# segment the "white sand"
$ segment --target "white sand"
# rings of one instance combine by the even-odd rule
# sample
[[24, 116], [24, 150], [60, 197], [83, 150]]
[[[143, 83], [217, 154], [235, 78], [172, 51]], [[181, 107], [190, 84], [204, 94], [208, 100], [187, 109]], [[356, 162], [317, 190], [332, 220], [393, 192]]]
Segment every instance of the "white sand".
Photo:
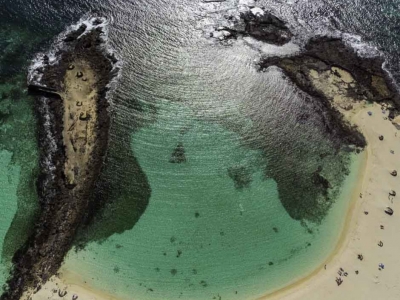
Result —
[[[104, 292], [94, 290], [87, 284], [84, 279], [79, 276], [79, 274], [73, 273], [62, 268], [61, 268], [59, 276], [53, 276], [50, 281], [45, 284], [40, 291], [33, 295], [32, 300], [55, 300], [66, 299], [71, 300], [74, 295], [78, 296], [78, 300], [129, 300], [127, 299], [117, 298]], [[59, 295], [59, 291], [67, 291], [67, 293], [62, 299]]]

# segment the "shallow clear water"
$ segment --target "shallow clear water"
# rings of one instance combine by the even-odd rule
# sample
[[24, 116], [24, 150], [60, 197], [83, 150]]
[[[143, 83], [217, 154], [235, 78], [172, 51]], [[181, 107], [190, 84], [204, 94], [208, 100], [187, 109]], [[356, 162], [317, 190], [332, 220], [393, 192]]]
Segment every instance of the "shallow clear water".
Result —
[[[212, 299], [219, 296], [223, 299], [251, 299], [276, 289], [310, 272], [327, 257], [334, 247], [344, 219], [341, 215], [346, 211], [354, 184], [357, 179], [360, 157], [354, 160], [351, 173], [333, 210], [320, 226], [311, 226], [308, 230], [297, 221], [290, 218], [280, 202], [276, 182], [272, 179], [265, 179], [262, 152], [249, 149], [240, 145], [240, 137], [218, 125], [196, 120], [192, 112], [177, 105], [164, 104], [159, 107], [159, 117], [155, 124], [132, 135], [131, 143], [134, 153], [147, 176], [152, 190], [149, 205], [141, 218], [134, 228], [119, 235], [114, 235], [101, 244], [90, 243], [86, 251], [70, 254], [65, 264], [65, 268], [77, 272], [92, 286], [127, 299], [134, 297], [138, 299]], [[229, 175], [229, 168], [237, 167], [249, 169], [251, 181], [246, 187], [238, 189]], [[173, 150], [179, 142], [185, 147], [186, 163], [174, 164], [169, 162]], [[177, 119], [181, 121], [187, 129], [184, 133], [176, 123]]]
[[[88, 243], [87, 248], [77, 253], [71, 251], [66, 265], [83, 276], [94, 286], [128, 298], [132, 295], [138, 299], [205, 299], [221, 296], [225, 299], [252, 298], [293, 281], [318, 266], [334, 247], [348, 202], [350, 188], [357, 175], [357, 163], [344, 151], [336, 153], [332, 142], [321, 128], [321, 119], [301, 94], [276, 72], [260, 73], [255, 69], [254, 60], [260, 57], [258, 50], [241, 41], [227, 48], [204, 37], [204, 30], [211, 21], [217, 23], [224, 13], [217, 5], [206, 5], [198, 1], [51, 1], [3, 0], [0, 10], [0, 191], [0, 199], [5, 208], [0, 224], [3, 266], [7, 265], [12, 254], [21, 244], [29, 233], [37, 206], [35, 187], [38, 161], [32, 100], [26, 93], [25, 80], [27, 66], [34, 53], [48, 48], [54, 36], [88, 12], [94, 11], [111, 19], [110, 41], [124, 62], [120, 84], [113, 98], [112, 113], [113, 120], [108, 158], [96, 192], [96, 197], [109, 201], [104, 211], [89, 228], [81, 231], [80, 240]], [[396, 54], [399, 47], [398, 31], [399, 9], [397, 1], [333, 1], [264, 1], [268, 8], [291, 22], [293, 29], [310, 34], [322, 28], [327, 32], [334, 27], [364, 36], [385, 50], [394, 73], [399, 73]], [[316, 209], [311, 205], [318, 202], [319, 193], [310, 183], [308, 179], [320, 164], [324, 169], [324, 174], [333, 185], [331, 202]], [[179, 143], [183, 144], [187, 161], [180, 164], [170, 163], [171, 155]], [[291, 199], [308, 201], [301, 209], [291, 203]]]
[[[11, 224], [13, 216], [16, 212], [17, 208], [16, 206], [17, 202], [17, 188], [19, 179], [20, 167], [11, 164], [11, 159], [12, 153], [7, 151], [2, 151], [0, 154], [1, 173], [0, 174], [0, 189], [2, 192], [2, 197], [4, 197], [2, 203], [3, 207], [7, 207], [7, 210], [1, 210], [0, 217], [2, 221], [2, 225], [0, 231], [0, 237], [1, 241], [0, 246], [3, 247], [3, 243], [6, 236], [9, 224]], [[3, 262], [0, 266], [0, 280], [4, 283], [8, 276], [8, 270], [9, 264]]]

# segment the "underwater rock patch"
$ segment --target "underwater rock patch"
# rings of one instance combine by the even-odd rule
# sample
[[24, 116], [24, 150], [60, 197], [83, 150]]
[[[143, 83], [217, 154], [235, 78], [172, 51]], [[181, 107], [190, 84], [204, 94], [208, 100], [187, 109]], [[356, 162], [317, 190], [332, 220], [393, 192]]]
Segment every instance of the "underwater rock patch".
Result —
[[182, 163], [186, 162], [186, 158], [185, 151], [184, 147], [182, 143], [179, 143], [176, 147], [171, 155], [169, 162], [172, 163]]

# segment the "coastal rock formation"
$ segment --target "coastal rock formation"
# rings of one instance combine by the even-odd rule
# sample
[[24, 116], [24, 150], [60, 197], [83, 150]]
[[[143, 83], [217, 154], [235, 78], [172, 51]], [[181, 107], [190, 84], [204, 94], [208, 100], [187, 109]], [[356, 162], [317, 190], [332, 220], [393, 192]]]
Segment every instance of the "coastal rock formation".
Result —
[[260, 64], [262, 70], [272, 66], [278, 66], [304, 92], [319, 99], [325, 108], [327, 120], [326, 125], [327, 132], [333, 133], [343, 138], [345, 143], [363, 147], [366, 143], [364, 137], [354, 128], [345, 122], [336, 107], [346, 110], [351, 109], [354, 102], [363, 100], [380, 102], [385, 101], [390, 101], [400, 104], [397, 91], [387, 73], [383, 68], [384, 59], [380, 56], [368, 57], [362, 57], [341, 38], [318, 37], [310, 40], [301, 54], [290, 57], [271, 57], [264, 59]]
[[45, 54], [42, 59], [42, 65], [33, 70], [34, 76], [30, 75], [28, 83], [30, 90], [37, 95], [36, 103], [39, 131], [39, 145], [41, 149], [41, 173], [38, 178], [37, 185], [41, 211], [32, 235], [26, 243], [13, 257], [13, 269], [6, 290], [0, 299], [27, 299], [59, 269], [66, 253], [71, 248], [77, 229], [84, 219], [93, 202], [93, 190], [102, 167], [107, 148], [110, 121], [107, 96], [110, 81], [117, 75], [117, 59], [105, 50], [104, 19], [96, 18], [73, 29], [59, 42], [62, 46], [56, 52], [57, 61], [53, 61]]
[[[302, 91], [308, 96], [304, 98], [315, 106], [323, 121], [322, 131], [332, 140], [338, 152], [342, 149], [358, 151], [366, 146], [366, 140], [356, 127], [344, 120], [344, 114], [360, 102], [378, 102], [390, 112], [389, 121], [397, 115], [396, 107], [400, 104], [398, 92], [389, 75], [383, 68], [384, 58], [378, 55], [364, 57], [342, 38], [330, 37], [315, 37], [307, 42], [302, 52], [290, 56], [280, 57], [276, 56], [263, 58], [260, 63], [260, 71], [266, 70], [271, 67], [279, 67], [286, 76]], [[330, 183], [321, 173], [320, 168], [307, 178], [301, 178], [305, 182], [311, 182], [318, 193], [319, 197], [289, 197], [285, 194], [284, 183], [287, 179], [275, 173], [271, 175], [277, 182], [280, 193], [281, 202], [291, 217], [298, 220], [307, 220], [311, 221], [318, 220], [316, 212], [322, 207], [329, 209], [331, 201], [329, 194], [331, 187]]]
[[[239, 42], [256, 50], [262, 55], [257, 67], [260, 72], [270, 72], [265, 78], [271, 78], [272, 74], [283, 77], [277, 81], [281, 83], [280, 87], [284, 93], [282, 86], [289, 85], [288, 90], [293, 91], [300, 104], [298, 110], [288, 108], [288, 116], [276, 114], [282, 118], [280, 122], [285, 122], [295, 126], [293, 133], [303, 126], [315, 129], [315, 135], [309, 136], [310, 140], [315, 140], [321, 135], [329, 146], [324, 149], [307, 149], [310, 144], [305, 142], [293, 151], [296, 138], [279, 140], [279, 144], [275, 145], [268, 131], [262, 137], [262, 146], [254, 146], [263, 151], [264, 157], [279, 157], [269, 161], [264, 174], [266, 178], [273, 178], [277, 184], [281, 202], [290, 216], [296, 220], [317, 223], [321, 222], [338, 196], [341, 184], [349, 171], [349, 153], [354, 151], [358, 153], [366, 146], [366, 140], [357, 127], [347, 122], [343, 115], [349, 114], [361, 104], [372, 102], [379, 102], [387, 119], [399, 130], [400, 121], [396, 107], [400, 104], [397, 88], [393, 83], [391, 76], [384, 68], [385, 59], [375, 50], [347, 34], [331, 31], [332, 36], [314, 35], [306, 28], [302, 29], [295, 20], [287, 18], [291, 23], [286, 23], [257, 5], [256, 1], [238, 1], [238, 8], [227, 10], [225, 18], [216, 23], [221, 24], [211, 36], [220, 40], [222, 45], [231, 46], [235, 43], [234, 39], [242, 37], [252, 37]], [[261, 133], [266, 127], [281, 126], [279, 122], [268, 124], [270, 120], [255, 113], [253, 119]], [[308, 150], [319, 156], [320, 161], [309, 161], [307, 155]], [[264, 99], [270, 105], [276, 99]], [[283, 47], [270, 47], [265, 44], [274, 44]], [[296, 116], [297, 122], [291, 122], [292, 115]], [[239, 177], [231, 173], [233, 179]], [[271, 79], [269, 86], [274, 86]], [[290, 168], [282, 167], [290, 164]], [[323, 166], [320, 171], [317, 166]]]
[[252, 37], [256, 40], [277, 45], [282, 45], [287, 43], [292, 39], [293, 35], [287, 26], [286, 23], [269, 12], [259, 7], [249, 7], [248, 10], [242, 12], [237, 16], [228, 16], [227, 20], [230, 25], [218, 27], [214, 33], [210, 33], [212, 37], [217, 38], [221, 40], [236, 39], [240, 36], [243, 37]]
[[292, 34], [284, 22], [275, 16], [268, 12], [267, 12], [260, 8], [253, 8], [251, 11], [240, 13], [240, 20], [234, 23], [233, 28], [224, 28], [222, 29], [228, 31], [232, 34], [228, 37], [237, 37], [238, 35], [245, 36], [250, 36], [260, 41], [278, 45], [282, 45], [290, 41]]

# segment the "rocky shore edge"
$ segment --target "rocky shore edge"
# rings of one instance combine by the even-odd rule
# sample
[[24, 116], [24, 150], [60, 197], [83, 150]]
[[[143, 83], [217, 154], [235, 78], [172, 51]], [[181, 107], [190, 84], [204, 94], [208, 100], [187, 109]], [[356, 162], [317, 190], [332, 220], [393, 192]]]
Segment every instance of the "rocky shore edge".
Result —
[[[299, 25], [279, 18], [265, 7], [259, 6], [257, 2], [252, 0], [244, 0], [239, 2], [238, 10], [231, 10], [224, 15], [219, 27], [213, 27], [210, 37], [217, 40], [221, 45], [230, 46], [238, 39], [240, 45], [246, 45], [260, 53], [255, 62], [255, 66], [261, 72], [273, 72], [284, 79], [299, 95], [310, 111], [302, 113], [298, 118], [299, 123], [313, 122], [313, 116], [319, 119], [315, 124], [323, 135], [331, 142], [335, 153], [360, 152], [368, 145], [366, 139], [359, 129], [357, 124], [351, 123], [345, 116], [356, 107], [370, 103], [378, 103], [382, 108], [385, 120], [392, 123], [396, 128], [400, 128], [399, 106], [400, 102], [399, 90], [387, 68], [384, 55], [375, 48], [362, 42], [360, 37], [337, 31], [327, 31], [323, 34], [314, 33], [304, 30], [295, 31]], [[310, 197], [302, 199], [288, 193], [280, 196], [282, 204], [293, 219], [319, 222], [326, 214], [331, 204], [330, 191], [333, 187], [325, 176], [321, 164], [303, 178], [309, 189], [318, 191], [320, 201]], [[286, 181], [281, 172], [267, 175], [274, 178], [278, 183]], [[323, 208], [317, 217], [316, 212], [321, 203]], [[311, 210], [302, 209], [307, 206], [314, 208]]]
[[[54, 64], [46, 54], [43, 58], [43, 65], [35, 71], [41, 74], [40, 82], [28, 82], [30, 91], [36, 95], [36, 109], [39, 132], [38, 141], [40, 152], [40, 168], [41, 172], [37, 180], [37, 190], [41, 211], [34, 228], [34, 233], [24, 245], [13, 257], [13, 267], [4, 292], [0, 299], [5, 300], [27, 299], [45, 283], [49, 278], [57, 273], [65, 256], [71, 247], [77, 230], [81, 223], [92, 214], [91, 207], [93, 203], [93, 190], [103, 165], [107, 150], [110, 124], [108, 93], [112, 80], [118, 75], [118, 68], [115, 67], [118, 61], [116, 57], [105, 49], [104, 27], [98, 26], [105, 21], [100, 18], [91, 19], [92, 28], [83, 22], [76, 30], [70, 31], [63, 39], [64, 47], [60, 48], [56, 54], [60, 59]], [[75, 190], [68, 185], [64, 171], [64, 166], [66, 159], [66, 152], [63, 140], [63, 121], [64, 104], [56, 92], [63, 89], [63, 83], [66, 72], [74, 60], [85, 61], [96, 75], [96, 88], [97, 118], [95, 128], [96, 139], [91, 156], [88, 163], [90, 171], [86, 172], [83, 187]], [[41, 84], [45, 89], [38, 88]]]
[[[366, 145], [366, 140], [354, 125], [349, 124], [343, 117], [343, 111], [349, 111], [355, 102], [364, 101], [382, 103], [389, 111], [388, 121], [393, 121], [399, 113], [400, 101], [400, 93], [391, 75], [384, 67], [386, 62], [382, 54], [378, 51], [365, 55], [345, 39], [345, 34], [332, 33], [332, 36], [315, 36], [306, 41], [300, 49], [291, 55], [262, 57], [257, 66], [260, 71], [265, 71], [271, 67], [278, 67], [305, 95], [306, 101], [312, 102], [315, 108], [323, 117], [325, 131], [334, 141], [338, 148], [342, 146], [354, 146], [363, 149]], [[289, 24], [268, 11], [265, 7], [258, 7], [254, 0], [244, 0], [238, 14], [225, 16], [229, 25], [215, 28], [210, 36], [223, 42], [236, 39], [240, 37], [250, 37], [257, 41], [276, 46], [283, 46], [303, 39], [291, 31]], [[360, 45], [361, 49], [366, 45]]]
[[356, 127], [345, 120], [342, 112], [351, 110], [354, 103], [364, 101], [382, 103], [389, 111], [388, 120], [393, 121], [398, 114], [398, 109], [400, 105], [400, 97], [399, 92], [391, 76], [384, 68], [385, 61], [383, 56], [377, 55], [366, 57], [360, 56], [358, 52], [348, 44], [342, 38], [321, 36], [310, 39], [306, 44], [302, 52], [291, 56], [280, 57], [276, 56], [263, 58], [259, 64], [261, 72], [273, 66], [279, 67], [288, 78], [299, 88], [313, 99], [307, 99], [311, 101], [317, 99], [320, 113], [324, 118], [325, 131], [334, 138], [338, 145], [351, 145], [361, 148], [366, 147], [366, 140]]

